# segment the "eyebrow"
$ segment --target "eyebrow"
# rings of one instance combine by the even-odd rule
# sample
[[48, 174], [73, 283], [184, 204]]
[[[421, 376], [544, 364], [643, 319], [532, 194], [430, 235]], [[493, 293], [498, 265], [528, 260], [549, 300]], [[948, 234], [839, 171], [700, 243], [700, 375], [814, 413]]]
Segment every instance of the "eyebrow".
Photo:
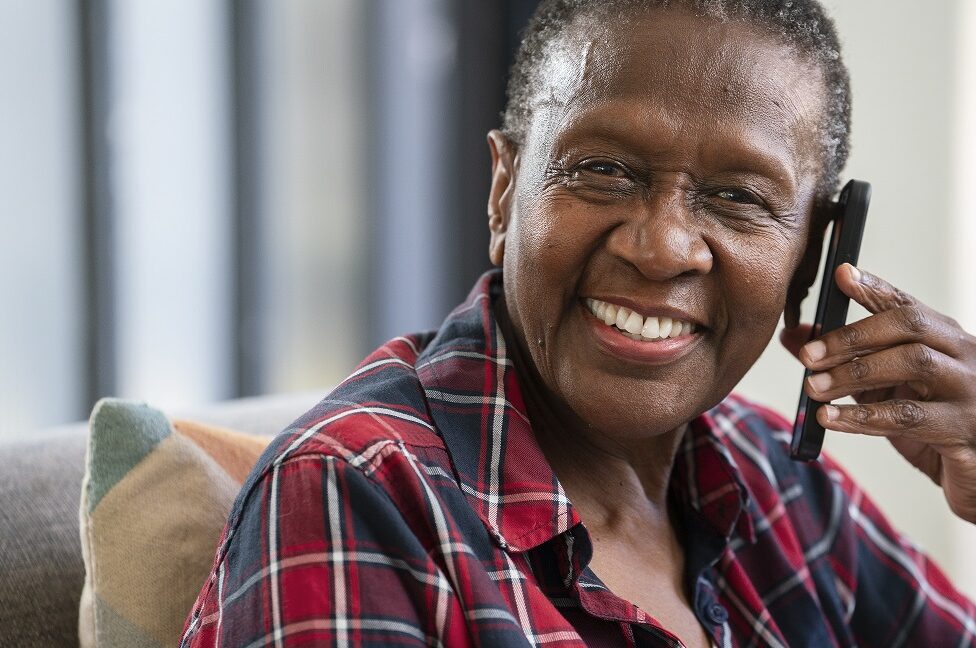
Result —
[[[704, 154], [703, 149], [718, 141], [722, 146], [712, 146], [705, 158], [705, 163], [726, 172], [748, 173], [763, 176], [785, 189], [794, 192], [797, 187], [802, 168], [796, 168], [786, 160], [790, 157], [782, 145], [774, 143], [775, 137], [770, 131], [755, 127], [736, 133], [719, 124], [715, 138], [705, 142], [700, 142], [696, 154], [700, 160]], [[596, 143], [621, 147], [642, 157], [665, 156], [674, 146], [647, 135], [645, 129], [638, 127], [635, 119], [621, 118], [619, 112], [610, 120], [599, 113], [610, 104], [595, 104], [575, 117], [569, 127], [559, 126], [554, 141], [554, 148], [558, 154], [567, 148], [567, 140], [576, 143]], [[681, 136], [677, 127], [664, 126], [670, 130], [667, 140]], [[757, 146], [755, 140], [766, 144]]]

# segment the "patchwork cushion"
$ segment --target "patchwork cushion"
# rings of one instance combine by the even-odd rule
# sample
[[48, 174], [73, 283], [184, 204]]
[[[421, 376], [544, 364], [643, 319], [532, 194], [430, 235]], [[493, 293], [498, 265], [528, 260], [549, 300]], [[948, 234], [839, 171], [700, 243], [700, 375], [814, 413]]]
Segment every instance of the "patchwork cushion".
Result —
[[211, 567], [219, 537], [233, 501], [244, 479], [270, 440], [187, 421], [169, 421], [161, 412], [144, 405], [108, 398], [97, 405], [92, 415], [80, 514], [81, 541], [86, 573], [79, 618], [79, 638], [82, 646], [130, 646], [134, 648], [177, 645], [184, 621]]

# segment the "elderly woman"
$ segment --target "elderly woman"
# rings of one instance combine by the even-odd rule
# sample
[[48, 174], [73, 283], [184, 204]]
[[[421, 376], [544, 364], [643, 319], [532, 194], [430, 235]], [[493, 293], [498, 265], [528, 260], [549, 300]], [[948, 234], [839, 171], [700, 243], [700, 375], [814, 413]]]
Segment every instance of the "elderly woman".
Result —
[[[542, 3], [528, 29], [511, 78], [504, 130], [489, 133], [493, 170], [489, 204], [490, 258], [500, 269], [487, 273], [436, 333], [398, 337], [376, 351], [337, 389], [273, 443], [242, 490], [220, 544], [213, 570], [188, 620], [183, 645], [716, 646], [967, 646], [976, 641], [976, 610], [915, 547], [897, 534], [845, 473], [827, 458], [806, 465], [788, 460], [789, 422], [729, 393], [766, 347], [784, 310], [793, 326], [816, 267], [831, 201], [848, 150], [849, 88], [832, 24], [815, 0], [550, 0]], [[805, 388], [821, 402], [856, 394], [864, 405], [822, 407], [816, 416], [828, 429], [887, 437], [901, 453], [942, 487], [953, 512], [976, 522], [976, 343], [957, 324], [868, 273], [844, 265], [834, 277], [841, 289], [874, 315], [802, 346], [810, 327], [789, 329], [783, 339], [815, 373]]]

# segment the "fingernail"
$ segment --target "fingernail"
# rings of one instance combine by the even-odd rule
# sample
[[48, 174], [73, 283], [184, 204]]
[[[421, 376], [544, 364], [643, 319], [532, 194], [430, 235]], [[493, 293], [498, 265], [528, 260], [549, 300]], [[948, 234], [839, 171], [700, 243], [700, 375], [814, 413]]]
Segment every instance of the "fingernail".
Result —
[[811, 362], [817, 362], [826, 356], [826, 345], [821, 341], [817, 340], [806, 344], [804, 348], [805, 353]]
[[860, 270], [855, 266], [851, 265], [851, 269], [850, 273], [852, 277], [856, 282], [860, 282], [862, 278], [862, 274]]
[[839, 415], [839, 408], [829, 405], [823, 407], [827, 421], [833, 421], [837, 419]]
[[821, 373], [813, 374], [808, 380], [811, 386], [819, 393], [826, 391], [830, 387], [832, 380], [829, 373]]

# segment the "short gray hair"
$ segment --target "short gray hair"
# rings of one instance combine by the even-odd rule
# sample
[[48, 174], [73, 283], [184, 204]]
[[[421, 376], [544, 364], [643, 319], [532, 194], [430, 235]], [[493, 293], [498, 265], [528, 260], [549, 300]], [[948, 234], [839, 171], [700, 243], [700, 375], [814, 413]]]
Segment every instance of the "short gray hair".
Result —
[[651, 9], [674, 7], [687, 8], [702, 16], [721, 20], [738, 19], [747, 21], [770, 33], [818, 66], [822, 71], [826, 97], [826, 114], [822, 126], [822, 171], [817, 191], [819, 199], [827, 199], [837, 191], [841, 172], [847, 161], [850, 145], [851, 97], [849, 73], [841, 57], [840, 46], [834, 23], [817, 0], [543, 0], [527, 25], [508, 80], [507, 103], [502, 115], [504, 134], [518, 146], [524, 142], [532, 116], [532, 103], [546, 55], [546, 46], [560, 37], [581, 17], [608, 19]]

